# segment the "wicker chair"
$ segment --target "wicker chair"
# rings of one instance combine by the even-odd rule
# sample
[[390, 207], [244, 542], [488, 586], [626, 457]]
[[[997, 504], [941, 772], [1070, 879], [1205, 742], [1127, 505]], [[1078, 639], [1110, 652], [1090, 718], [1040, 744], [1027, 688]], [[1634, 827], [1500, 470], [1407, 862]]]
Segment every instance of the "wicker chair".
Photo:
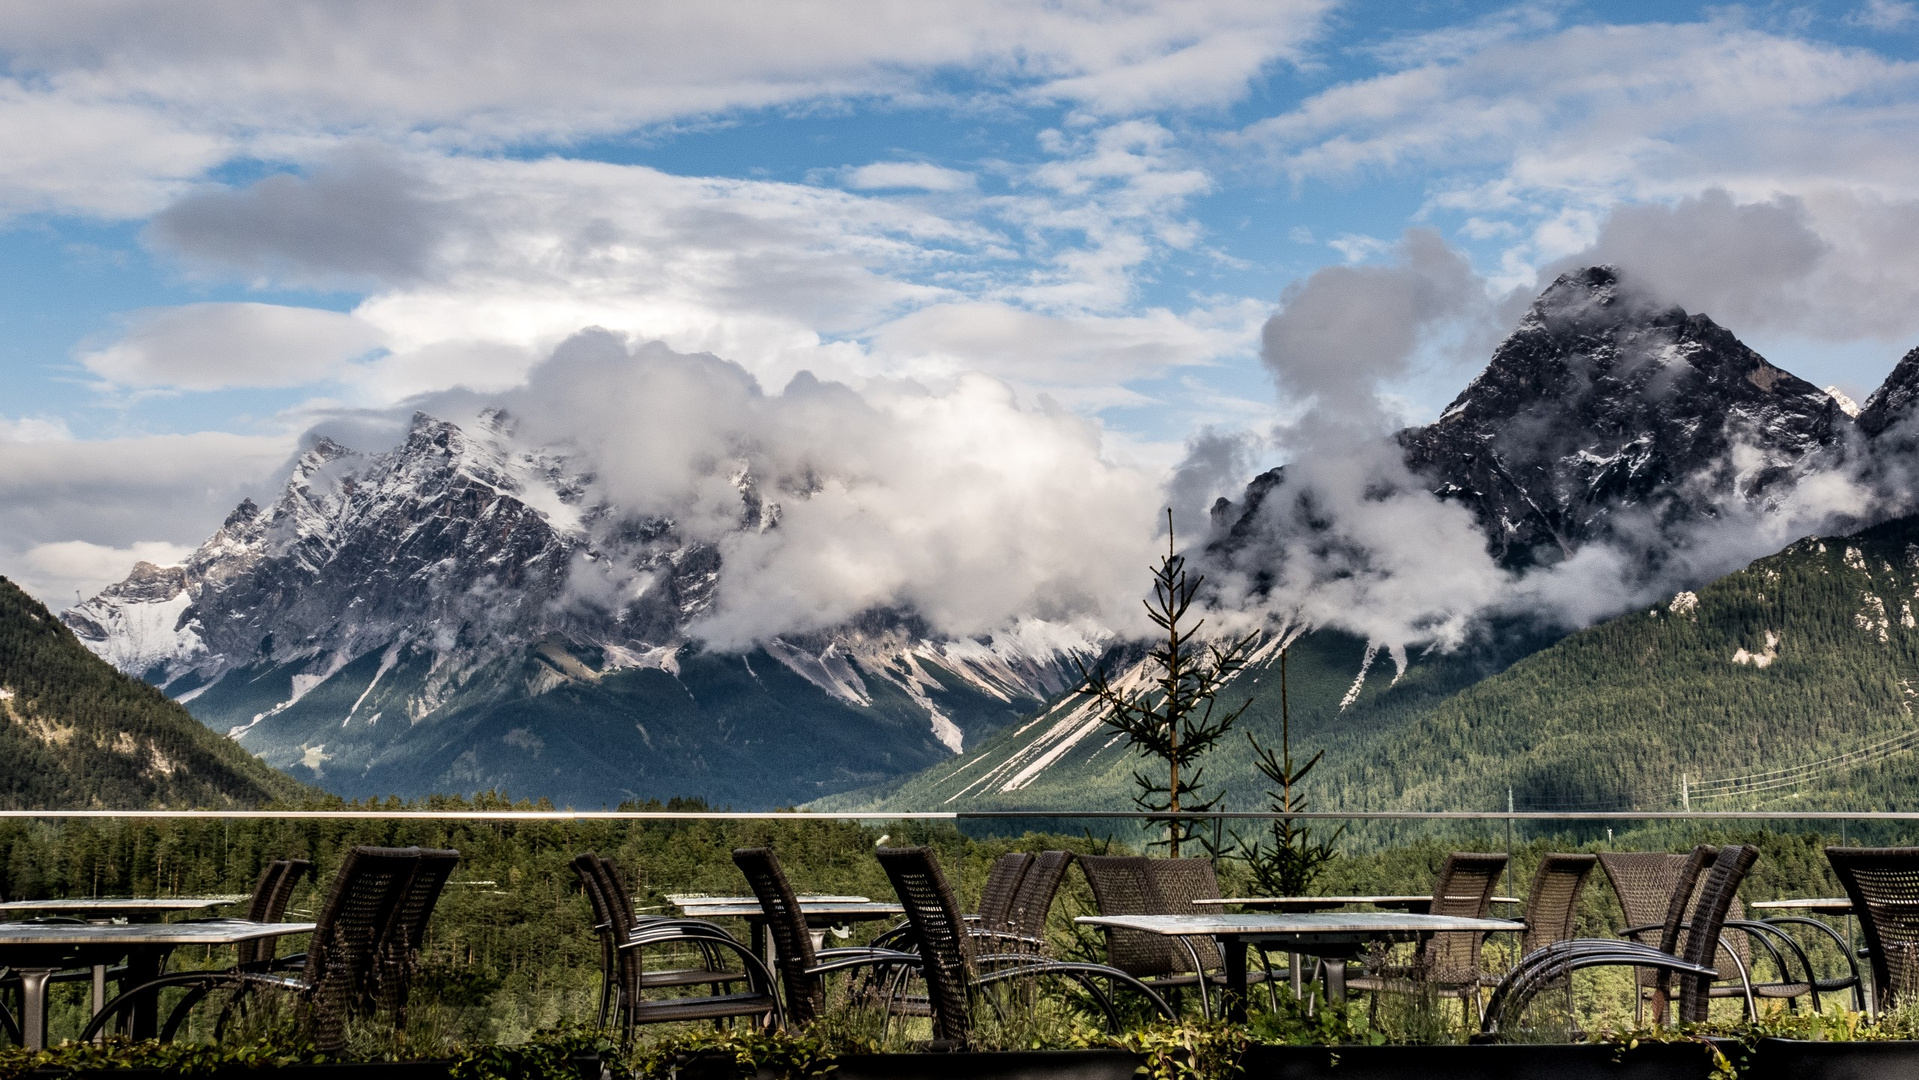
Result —
[[1824, 852], [1851, 901], [1862, 932], [1873, 975], [1873, 1002], [1879, 1012], [1913, 1000], [1919, 993], [1919, 847], [1862, 848], [1828, 846]]
[[[1597, 862], [1595, 855], [1579, 853], [1547, 853], [1542, 858], [1528, 892], [1523, 920], [1526, 928], [1521, 937], [1519, 956], [1523, 957], [1558, 942], [1572, 939], [1577, 903], [1586, 881]], [[1564, 981], [1569, 1016], [1572, 1008], [1571, 981]], [[1491, 976], [1482, 977], [1483, 985], [1496, 986], [1499, 979]]]
[[[1444, 932], [1430, 935], [1419, 944], [1409, 965], [1380, 964], [1346, 980], [1347, 989], [1375, 993], [1420, 993], [1431, 991], [1460, 999], [1469, 1022], [1483, 1017], [1482, 993], [1484, 981], [1481, 956], [1484, 933]], [[1501, 853], [1454, 853], [1449, 854], [1438, 872], [1429, 913], [1434, 915], [1485, 918], [1509, 856]]]
[[[1747, 919], [1743, 904], [1735, 895], [1724, 923], [1720, 947], [1716, 962], [1721, 975], [1709, 993], [1716, 998], [1738, 998], [1750, 991], [1756, 997], [1787, 1000], [1789, 1009], [1796, 1009], [1795, 998], [1811, 994], [1814, 1011], [1819, 1010], [1818, 992], [1840, 990], [1855, 983], [1847, 979], [1818, 980], [1803, 947], [1778, 927], [1787, 922], [1812, 922], [1798, 919], [1756, 921]], [[1598, 857], [1620, 901], [1628, 925], [1623, 935], [1645, 944], [1663, 929], [1667, 911], [1690, 855], [1632, 851], [1632, 853], [1603, 853]], [[1752, 980], [1754, 943], [1773, 963], [1781, 978], [1767, 983]], [[1635, 1015], [1643, 1018], [1643, 1004], [1658, 978], [1654, 971], [1643, 970], [1636, 976], [1642, 994]], [[1797, 961], [1803, 979], [1795, 978], [1787, 958]], [[1688, 915], [1699, 899], [1696, 889], [1688, 901]], [[1685, 949], [1686, 933], [1682, 929], [1679, 948]], [[1814, 923], [1830, 934], [1830, 928]]]
[[[1220, 897], [1211, 861], [1204, 859], [1157, 859], [1141, 856], [1082, 856], [1078, 859], [1101, 915], [1196, 914], [1194, 900]], [[1213, 1015], [1210, 987], [1224, 985], [1223, 959], [1213, 938], [1202, 936], [1174, 938], [1123, 928], [1103, 927], [1109, 963], [1157, 991], [1173, 992], [1190, 987], [1197, 990], [1204, 1015]], [[1277, 976], [1266, 963], [1262, 950], [1262, 970], [1247, 972], [1248, 983], [1267, 982], [1271, 996]]]
[[[1481, 1027], [1481, 1040], [1493, 1040], [1508, 1032], [1536, 994], [1567, 979], [1575, 971], [1604, 966], [1627, 966], [1657, 970], [1653, 986], [1656, 1020], [1663, 1020], [1674, 974], [1680, 977], [1678, 1019], [1683, 1022], [1702, 1022], [1707, 1018], [1712, 984], [1719, 974], [1714, 962], [1721, 931], [1737, 889], [1759, 854], [1751, 845], [1696, 848], [1683, 865], [1663, 923], [1659, 947], [1622, 939], [1569, 939], [1549, 944], [1523, 957], [1492, 993]], [[1751, 994], [1744, 995], [1748, 1017], [1756, 1017], [1756, 1005]]]
[[[617, 1019], [623, 1032], [630, 1032], [638, 1014], [629, 1022], [630, 1003], [641, 1001], [644, 990], [696, 986], [726, 987], [749, 979], [747, 969], [729, 970], [722, 966], [727, 947], [714, 941], [727, 936], [719, 926], [705, 921], [657, 916], [637, 917], [616, 866], [591, 852], [576, 856], [572, 862], [594, 913], [596, 933], [600, 941], [603, 980], [598, 1024], [603, 1028]], [[636, 943], [636, 931], [649, 943], [695, 951], [701, 959], [701, 967], [648, 971], [642, 963], [642, 946]], [[758, 1015], [747, 1009], [739, 1015]]]
[[1121, 1022], [1109, 991], [1123, 984], [1140, 993], [1165, 1019], [1174, 1019], [1173, 1009], [1148, 986], [1121, 970], [1108, 966], [1051, 960], [1026, 953], [975, 954], [975, 936], [967, 932], [958, 905], [931, 848], [879, 848], [876, 853], [906, 911], [920, 959], [917, 969], [925, 984], [936, 1043], [959, 1049], [967, 1045], [971, 1031], [971, 999], [984, 987], [1011, 980], [1029, 981], [1048, 976], [1062, 977], [1077, 983], [1104, 1013], [1109, 1031], [1118, 1032]]
[[[282, 920], [293, 891], [299, 880], [312, 869], [312, 864], [309, 860], [293, 858], [272, 861], [262, 871], [251, 897], [246, 919], [256, 922], [277, 922]], [[236, 946], [236, 966], [243, 969], [270, 969], [276, 961], [278, 937], [243, 942]]]
[[916, 967], [919, 961], [914, 953], [874, 946], [817, 950], [796, 895], [775, 854], [768, 848], [747, 848], [734, 850], [733, 857], [761, 905], [768, 939], [773, 949], [775, 974], [784, 993], [784, 1020], [791, 1027], [803, 1027], [818, 1019], [825, 1007], [825, 975], [864, 968], [877, 977], [868, 981], [869, 988], [882, 985], [903, 969]]
[[132, 987], [105, 1005], [81, 1036], [87, 1041], [124, 1018], [142, 997], [156, 997], [165, 987], [188, 987], [188, 995], [170, 1012], [160, 1038], [170, 1040], [192, 1006], [215, 990], [281, 990], [297, 994], [305, 1003], [304, 1016], [316, 1047], [327, 1052], [342, 1048], [348, 1016], [392, 1007], [404, 1001], [413, 950], [419, 945], [430, 910], [459, 856], [457, 852], [362, 846], [348, 849], [322, 906], [306, 954], [277, 961], [275, 967], [299, 966], [298, 977], [253, 970], [175, 973]]
[[1020, 949], [1037, 954], [1044, 950], [1046, 926], [1054, 899], [1068, 869], [1075, 857], [1071, 851], [1047, 850], [1040, 852], [1022, 879], [1008, 914], [1008, 923]]
[[[991, 938], [990, 951], [1014, 950], [1024, 945], [1010, 924], [1012, 908], [1023, 880], [1035, 861], [1034, 855], [1022, 852], [1009, 852], [996, 859], [981, 891], [977, 914], [967, 919], [968, 930], [978, 936]], [[898, 949], [910, 942], [911, 925], [903, 921], [875, 938], [870, 944], [874, 947]]]

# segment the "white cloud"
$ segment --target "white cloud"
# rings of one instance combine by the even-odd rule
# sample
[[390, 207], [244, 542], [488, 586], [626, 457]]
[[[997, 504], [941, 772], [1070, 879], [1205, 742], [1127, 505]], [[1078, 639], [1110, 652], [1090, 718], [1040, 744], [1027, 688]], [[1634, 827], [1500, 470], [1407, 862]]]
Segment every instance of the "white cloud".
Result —
[[326, 310], [251, 303], [203, 303], [178, 307], [141, 310], [125, 317], [125, 327], [115, 341], [80, 353], [81, 364], [113, 385], [207, 390], [231, 387], [276, 387], [309, 384], [341, 373], [347, 364], [378, 348], [383, 337], [375, 327], [352, 316]]
[[52, 8], [0, 5], [0, 44], [9, 77], [0, 79], [0, 132], [17, 132], [0, 172], [0, 209], [51, 206], [107, 214], [143, 214], [175, 187], [236, 152], [271, 160], [306, 157], [330, 139], [363, 138], [458, 148], [492, 148], [521, 141], [565, 142], [750, 109], [874, 99], [911, 105], [987, 98], [1067, 102], [1103, 115], [1229, 103], [1271, 65], [1297, 60], [1331, 0], [1227, 0], [1204, 4], [1142, 5], [1113, 0], [1042, 6], [1013, 0], [850, 0], [832, 5], [728, 4], [641, 8], [609, 2], [538, 6], [479, 0], [450, 9], [359, 0], [293, 2], [268, 8], [226, 0], [179, 4], [137, 0], [79, 0]]
[[[588, 502], [604, 501], [631, 515], [669, 517], [683, 536], [719, 542], [725, 562], [716, 608], [694, 630], [721, 647], [829, 628], [876, 607], [911, 610], [940, 632], [967, 635], [1008, 629], [1022, 618], [1119, 626], [1134, 618], [1141, 570], [1150, 557], [1159, 495], [1157, 471], [1116, 463], [1104, 452], [1099, 425], [1057, 409], [1022, 407], [1006, 384], [980, 375], [963, 376], [937, 392], [906, 382], [873, 382], [861, 391], [804, 375], [769, 394], [740, 366], [711, 357], [679, 355], [655, 343], [631, 348], [603, 331], [570, 338], [532, 372], [524, 386], [495, 395], [449, 395], [420, 403], [429, 413], [471, 415], [488, 402], [504, 406], [515, 438], [533, 446], [563, 445], [594, 473]], [[740, 532], [742, 474], [778, 509], [778, 527]]]
[[293, 438], [204, 432], [196, 434], [24, 442], [0, 440], [0, 504], [8, 509], [0, 518], [0, 572], [56, 605], [71, 603], [72, 578], [44, 572], [29, 561], [29, 553], [49, 543], [72, 541], [131, 552], [140, 544], [194, 545], [203, 540], [244, 496], [258, 496], [295, 448]]
[[933, 191], [960, 191], [973, 187], [973, 177], [968, 173], [923, 162], [876, 162], [851, 169], [847, 175], [848, 186], [862, 190], [895, 188]]
[[57, 417], [27, 417], [15, 420], [0, 416], [0, 443], [31, 443], [68, 440], [72, 437], [66, 421]]
[[137, 217], [158, 208], [161, 201], [225, 159], [233, 150], [233, 141], [218, 132], [198, 131], [141, 103], [74, 96], [0, 77], [0, 167], [0, 216], [39, 211], [77, 212], [108, 217]]
[[1135, 316], [1055, 316], [986, 301], [932, 305], [878, 327], [869, 337], [874, 354], [890, 369], [918, 374], [949, 376], [968, 371], [986, 372], [1022, 384], [1109, 385], [1161, 374], [1175, 367], [1203, 364], [1249, 348], [1265, 306], [1250, 302], [1222, 312], [1219, 325], [1157, 309]]
[[[970, 189], [950, 191], [943, 206], [801, 184], [681, 177], [650, 168], [556, 159], [526, 162], [421, 154], [405, 158], [355, 151], [300, 176], [274, 176], [244, 189], [198, 191], [158, 217], [148, 238], [198, 274], [243, 273], [301, 285], [362, 275], [377, 285], [332, 337], [300, 331], [275, 371], [291, 382], [328, 372], [351, 385], [354, 402], [376, 406], [450, 386], [505, 390], [566, 335], [594, 325], [737, 361], [772, 386], [805, 369], [844, 379], [986, 371], [1023, 383], [1106, 387], [1247, 348], [1258, 316], [1251, 300], [1184, 312], [1128, 312], [1138, 266], [1156, 251], [1190, 241], [1183, 205], [1210, 181], [1171, 150], [1163, 127], [1130, 122], [1047, 140], [1065, 156], [1032, 169], [1015, 194], [985, 197]], [[124, 380], [160, 381], [154, 362], [130, 340], [88, 361]], [[341, 365], [364, 326], [392, 352], [369, 364]], [[273, 353], [273, 342], [249, 341], [230, 350]], [[231, 376], [225, 362], [200, 377], [206, 385]]]
[[[1724, 20], [1681, 25], [1577, 26], [1551, 33], [1493, 34], [1434, 58], [1410, 51], [1414, 66], [1331, 88], [1243, 132], [1298, 182], [1417, 169], [1438, 171], [1426, 210], [1467, 214], [1467, 235], [1506, 243], [1496, 281], [1501, 287], [1531, 286], [1539, 269], [1562, 259], [1591, 261], [1610, 248], [1649, 259], [1649, 275], [1695, 282], [1680, 293], [1710, 299], [1709, 312], [1729, 322], [1816, 339], [1898, 338], [1919, 330], [1919, 279], [1909, 259], [1919, 211], [1919, 64], [1751, 28], [1729, 16]], [[1752, 278], [1752, 243], [1769, 252], [1759, 265], [1778, 278], [1785, 245], [1826, 252], [1804, 260], [1784, 305], [1777, 290], [1745, 296], [1707, 285], [1714, 265], [1725, 282]], [[1626, 244], [1635, 223], [1667, 206], [1700, 245], [1687, 252], [1652, 225]], [[1738, 256], [1713, 244], [1736, 236], [1749, 246]]]
[[1897, 0], [1868, 0], [1844, 18], [1847, 24], [1884, 32], [1898, 31], [1919, 22], [1919, 10], [1914, 3]]

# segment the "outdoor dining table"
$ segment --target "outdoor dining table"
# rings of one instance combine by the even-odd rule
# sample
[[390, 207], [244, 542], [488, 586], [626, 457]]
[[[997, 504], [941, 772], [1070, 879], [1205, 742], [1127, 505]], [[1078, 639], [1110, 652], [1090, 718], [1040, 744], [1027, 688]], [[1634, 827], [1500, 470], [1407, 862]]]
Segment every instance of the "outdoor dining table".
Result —
[[[1329, 910], [1340, 907], [1364, 905], [1425, 913], [1430, 907], [1432, 896], [1428, 894], [1391, 894], [1386, 895], [1299, 896], [1206, 898], [1192, 901], [1195, 905], [1206, 907], [1237, 906], [1303, 912]], [[1523, 900], [1515, 897], [1493, 896], [1491, 903], [1519, 905]]]
[[[183, 945], [228, 945], [265, 938], [313, 932], [316, 923], [267, 922], [221, 919], [170, 924], [0, 923], [0, 961], [20, 977], [22, 995], [21, 1038], [28, 1049], [44, 1048], [47, 1030], [46, 1004], [48, 980], [55, 972], [79, 964], [94, 964], [126, 957], [128, 985], [137, 985], [158, 976], [162, 959], [174, 948]], [[157, 1023], [151, 1004], [134, 1012], [132, 1036], [136, 1038], [152, 1038]]]
[[1783, 899], [1750, 903], [1746, 905], [1749, 910], [1805, 910], [1824, 915], [1850, 915], [1853, 910], [1851, 899], [1842, 897], [1840, 898], [1817, 898]]
[[[1126, 929], [1172, 937], [1206, 936], [1218, 939], [1224, 959], [1226, 1016], [1239, 1022], [1246, 1018], [1246, 945], [1273, 945], [1297, 954], [1341, 960], [1357, 955], [1368, 943], [1416, 940], [1437, 932], [1523, 932], [1525, 924], [1511, 920], [1381, 911], [1377, 912], [1079, 916], [1075, 921], [1080, 924]], [[1344, 1000], [1343, 979], [1332, 974], [1337, 966], [1343, 976], [1343, 965], [1324, 965], [1326, 999], [1330, 1004]]]
[[[800, 910], [809, 928], [823, 932], [826, 928], [904, 916], [904, 907], [897, 903], [875, 902], [861, 896], [798, 895]], [[669, 897], [684, 915], [693, 918], [742, 918], [750, 923], [752, 949], [755, 953], [766, 958], [770, 970], [777, 959], [766, 931], [765, 913], [755, 897]]]
[[[50, 899], [0, 902], [0, 916], [31, 918], [49, 916], [71, 916], [94, 922], [109, 922], [123, 919], [129, 922], [148, 922], [161, 919], [170, 914], [203, 910], [244, 902], [250, 898], [245, 895], [189, 897], [109, 897]], [[91, 1006], [96, 1013], [104, 1005], [107, 964], [92, 964]]]

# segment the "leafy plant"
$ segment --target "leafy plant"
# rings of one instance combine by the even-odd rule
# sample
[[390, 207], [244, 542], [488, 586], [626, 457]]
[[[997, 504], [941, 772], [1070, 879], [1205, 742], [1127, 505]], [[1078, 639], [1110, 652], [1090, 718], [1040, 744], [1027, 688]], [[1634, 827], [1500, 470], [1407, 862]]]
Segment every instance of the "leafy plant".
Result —
[[1335, 844], [1346, 828], [1342, 825], [1329, 837], [1314, 839], [1312, 826], [1297, 822], [1292, 815], [1307, 811], [1309, 804], [1300, 787], [1324, 754], [1323, 748], [1302, 764], [1296, 765], [1291, 752], [1287, 676], [1287, 649], [1280, 650], [1281, 743], [1278, 753], [1262, 745], [1251, 732], [1247, 737], [1254, 750], [1256, 767], [1277, 789], [1268, 789], [1268, 809], [1282, 815], [1268, 823], [1268, 837], [1248, 843], [1237, 833], [1233, 834], [1257, 889], [1267, 896], [1305, 896], [1324, 869], [1337, 855]]
[[1108, 1047], [1126, 1050], [1140, 1057], [1143, 1063], [1139, 1071], [1148, 1080], [1232, 1080], [1242, 1074], [1241, 1059], [1250, 1040], [1246, 1027], [1221, 1021], [1190, 1021], [1176, 1024], [1158, 1024], [1115, 1034], [1082, 1031], [1075, 1041], [1081, 1047]]
[[1168, 512], [1168, 549], [1153, 572], [1153, 598], [1144, 601], [1149, 617], [1166, 635], [1149, 651], [1144, 668], [1153, 673], [1142, 688], [1116, 684], [1103, 670], [1078, 664], [1082, 680], [1075, 693], [1094, 698], [1104, 710], [1101, 720], [1124, 734], [1135, 751], [1166, 764], [1166, 780], [1135, 770], [1135, 806], [1156, 816], [1148, 820], [1166, 823], [1167, 839], [1151, 846], [1167, 846], [1170, 856], [1179, 858], [1181, 843], [1195, 839], [1194, 825], [1182, 813], [1204, 813], [1218, 804], [1218, 797], [1203, 799], [1200, 760], [1230, 729], [1252, 700], [1217, 716], [1214, 711], [1220, 689], [1245, 666], [1258, 636], [1257, 630], [1237, 639], [1201, 644], [1195, 639], [1206, 620], [1185, 621], [1205, 577], [1188, 575], [1184, 556], [1177, 553], [1170, 508]]
[[873, 1052], [878, 1048], [868, 1042], [852, 1044], [811, 1031], [794, 1033], [781, 1029], [771, 1030], [730, 1029], [717, 1031], [694, 1031], [674, 1035], [645, 1045], [631, 1055], [627, 1063], [635, 1080], [676, 1080], [681, 1069], [693, 1061], [730, 1063], [734, 1077], [748, 1078], [763, 1070], [790, 1080], [807, 1080], [826, 1076], [837, 1068], [837, 1058], [852, 1053]]

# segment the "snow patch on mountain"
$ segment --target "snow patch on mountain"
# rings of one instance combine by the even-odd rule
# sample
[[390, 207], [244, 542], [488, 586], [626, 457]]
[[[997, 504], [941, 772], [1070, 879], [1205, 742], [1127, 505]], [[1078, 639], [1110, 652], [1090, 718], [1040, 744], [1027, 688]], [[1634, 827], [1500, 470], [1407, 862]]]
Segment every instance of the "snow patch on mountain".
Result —
[[159, 567], [147, 562], [139, 562], [126, 580], [62, 615], [64, 621], [91, 650], [121, 670], [134, 674], [191, 664], [203, 658], [207, 652], [196, 622], [186, 616], [193, 605], [184, 567]]

